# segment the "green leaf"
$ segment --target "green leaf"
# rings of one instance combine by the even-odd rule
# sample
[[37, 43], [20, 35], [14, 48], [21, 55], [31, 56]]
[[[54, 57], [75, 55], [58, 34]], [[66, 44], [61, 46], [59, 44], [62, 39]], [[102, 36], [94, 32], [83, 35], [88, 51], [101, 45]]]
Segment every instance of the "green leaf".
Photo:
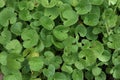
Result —
[[91, 26], [95, 26], [99, 23], [100, 11], [99, 7], [93, 6], [91, 12], [89, 12], [89, 13], [85, 15], [83, 22], [87, 25]]
[[103, 0], [90, 0], [90, 2], [94, 5], [100, 5], [105, 1]]
[[120, 68], [120, 63], [118, 66], [117, 64], [114, 68], [113, 75], [114, 78], [119, 79], [120, 79], [120, 74], [119, 76]]
[[94, 79], [93, 75], [91, 71], [86, 71], [85, 74], [85, 78], [88, 80], [93, 80]]
[[57, 72], [54, 74], [54, 76], [53, 80], [67, 80], [67, 76], [63, 73]]
[[96, 26], [97, 25], [99, 21], [99, 17], [95, 14], [91, 13], [92, 14], [87, 14], [89, 15], [85, 16], [84, 23], [87, 25], [92, 26]]
[[86, 39], [84, 39], [83, 38], [82, 43], [84, 46], [82, 46], [82, 49], [88, 49], [91, 45], [90, 41]]
[[55, 7], [51, 8], [45, 8], [44, 15], [50, 17], [50, 19], [54, 20], [55, 19], [59, 16], [60, 13], [59, 8]]
[[67, 65], [71, 65], [75, 63], [78, 59], [78, 55], [76, 53], [72, 53], [64, 52], [63, 56], [62, 56], [64, 63], [69, 64]]
[[107, 0], [109, 1], [109, 5], [112, 5], [110, 4], [115, 5], [117, 2], [117, 0]]
[[36, 45], [37, 45], [39, 38], [38, 34], [36, 30], [30, 29], [25, 28], [22, 33], [21, 36], [23, 40], [24, 40], [23, 45], [25, 48], [30, 48]]
[[7, 67], [11, 70], [19, 70], [21, 67], [21, 62], [25, 61], [24, 60], [24, 59], [21, 55], [13, 53], [9, 53], [11, 54], [8, 54], [7, 61]]
[[90, 46], [92, 50], [96, 51], [95, 52], [96, 57], [99, 57], [104, 51], [104, 47], [102, 43], [98, 41], [92, 41], [91, 44], [91, 46]]
[[109, 48], [116, 49], [120, 48], [120, 41], [119, 43], [120, 39], [120, 35], [118, 34], [112, 34], [114, 35], [110, 35], [108, 39], [109, 39], [109, 42], [107, 44]]
[[15, 80], [22, 80], [22, 76], [20, 72], [18, 71], [14, 71], [10, 70], [10, 74], [4, 75], [4, 80], [12, 80], [10, 79]]
[[98, 34], [102, 32], [101, 28], [99, 27], [95, 27], [92, 32], [94, 34]]
[[88, 49], [85, 49], [81, 51], [78, 56], [79, 56], [79, 58], [83, 60], [84, 61], [85, 61], [86, 66], [90, 66], [94, 64], [96, 62], [96, 58], [94, 52], [92, 50]]
[[47, 30], [43, 28], [41, 31], [40, 36], [41, 36], [41, 40], [42, 40], [45, 47], [50, 47], [52, 45], [52, 41], [53, 35], [51, 35], [51, 31]]
[[61, 70], [70, 74], [73, 72], [73, 68], [70, 66], [66, 64], [63, 64], [61, 69], [63, 69]]
[[52, 30], [55, 25], [53, 20], [52, 20], [48, 17], [46, 16], [44, 16], [40, 18], [40, 22], [43, 27], [48, 30]]
[[96, 40], [98, 36], [98, 35], [93, 34], [92, 32], [93, 28], [92, 27], [88, 27], [87, 30], [87, 32], [86, 36], [88, 40]]
[[31, 20], [32, 17], [29, 11], [30, 10], [21, 10], [19, 13], [19, 18], [24, 21], [28, 21]]
[[106, 8], [102, 15], [102, 17], [105, 22], [105, 24], [107, 28], [111, 28], [116, 26], [117, 19], [117, 15], [115, 13], [112, 8], [108, 8], [107, 10]]
[[91, 11], [92, 7], [91, 2], [90, 4], [89, 0], [80, 0], [79, 3], [75, 8], [75, 9], [77, 12], [77, 13], [81, 15], [86, 14]]
[[32, 18], [35, 19], [39, 19], [43, 16], [43, 12], [41, 11], [36, 11], [32, 14]]
[[22, 31], [22, 26], [24, 25], [20, 22], [16, 22], [18, 23], [13, 24], [10, 29], [12, 33], [17, 34], [15, 35], [20, 35]]
[[40, 0], [43, 7], [49, 8], [53, 7], [57, 4], [58, 0]]
[[0, 8], [1, 8], [5, 6], [5, 1], [4, 0], [0, 0]]
[[82, 24], [78, 25], [76, 28], [76, 32], [79, 33], [81, 37], [85, 37], [87, 33], [87, 31], [86, 27]]
[[8, 8], [4, 8], [0, 13], [0, 24], [5, 27], [9, 25], [9, 20], [17, 15], [14, 13], [14, 9], [10, 7], [6, 7]]
[[83, 80], [83, 72], [79, 70], [75, 69], [72, 74], [72, 79], [75, 80]]
[[49, 79], [51, 76], [52, 78], [55, 73], [55, 67], [53, 65], [49, 65], [48, 68], [49, 69], [43, 69], [43, 74]]
[[115, 65], [119, 65], [120, 63], [120, 49], [116, 49], [113, 54], [112, 57], [112, 63]]
[[65, 26], [69, 26], [75, 24], [78, 20], [78, 15], [75, 13], [77, 12], [73, 12], [75, 11], [68, 9], [70, 10], [64, 10], [61, 15], [62, 21], [63, 19], [63, 23]]
[[55, 56], [54, 56], [53, 52], [49, 51], [47, 51], [44, 53], [45, 59], [45, 61], [44, 61], [46, 65], [49, 65], [51, 61], [52, 61]]
[[58, 25], [58, 27], [57, 25], [53, 31], [53, 34], [55, 37], [56, 38], [61, 41], [62, 41], [68, 38], [68, 33], [67, 35], [68, 29], [67, 27], [66, 29], [66, 27], [62, 25]]
[[102, 55], [99, 56], [98, 59], [103, 62], [105, 62], [109, 61], [111, 57], [111, 53], [109, 51], [105, 50], [102, 54]]
[[15, 39], [11, 41], [4, 47], [8, 50], [9, 53], [18, 53], [19, 54], [22, 50], [22, 46], [18, 40]]
[[75, 63], [75, 67], [80, 70], [84, 69], [84, 65], [82, 61], [76, 61]]
[[102, 71], [100, 75], [95, 77], [95, 80], [106, 80], [106, 74]]
[[92, 74], [95, 76], [99, 76], [101, 73], [101, 68], [100, 68], [96, 66], [92, 68]]
[[22, 80], [18, 78], [17, 79], [16, 75], [8, 75], [4, 77], [4, 80]]
[[43, 59], [40, 57], [33, 57], [31, 58], [30, 58], [28, 63], [30, 67], [31, 71], [38, 71], [43, 68], [43, 63], [44, 65]]
[[51, 40], [54, 46], [59, 49], [63, 49], [64, 48], [64, 44], [60, 42], [55, 40], [56, 39], [51, 38], [53, 39]]
[[60, 67], [61, 62], [62, 64], [62, 58], [60, 56], [56, 56], [56, 58], [55, 56], [51, 62], [51, 64], [55, 66], [55, 69], [61, 68]]
[[0, 63], [3, 65], [7, 65], [7, 53], [5, 52], [1, 52], [0, 55]]
[[19, 9], [22, 10], [29, 8], [28, 7], [27, 1], [26, 0], [24, 1], [20, 1], [18, 5]]
[[11, 40], [12, 36], [10, 31], [5, 28], [4, 29], [1, 33], [0, 38], [0, 44], [5, 45]]

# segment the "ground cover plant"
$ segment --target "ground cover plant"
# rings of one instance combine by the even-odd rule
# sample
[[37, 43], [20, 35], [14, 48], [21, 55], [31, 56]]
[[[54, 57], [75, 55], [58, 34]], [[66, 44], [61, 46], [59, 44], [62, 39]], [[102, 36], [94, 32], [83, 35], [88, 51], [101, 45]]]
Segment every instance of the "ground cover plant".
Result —
[[120, 0], [0, 0], [0, 80], [15, 80], [120, 80]]

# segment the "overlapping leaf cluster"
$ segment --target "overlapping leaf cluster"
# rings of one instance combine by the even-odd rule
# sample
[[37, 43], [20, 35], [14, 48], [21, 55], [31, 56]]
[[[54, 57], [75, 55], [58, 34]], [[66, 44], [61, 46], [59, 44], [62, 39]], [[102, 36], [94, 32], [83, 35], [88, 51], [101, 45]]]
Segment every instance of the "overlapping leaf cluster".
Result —
[[0, 0], [0, 71], [3, 76], [3, 80], [107, 80], [112, 79], [116, 80], [120, 79], [120, 33], [120, 0]]

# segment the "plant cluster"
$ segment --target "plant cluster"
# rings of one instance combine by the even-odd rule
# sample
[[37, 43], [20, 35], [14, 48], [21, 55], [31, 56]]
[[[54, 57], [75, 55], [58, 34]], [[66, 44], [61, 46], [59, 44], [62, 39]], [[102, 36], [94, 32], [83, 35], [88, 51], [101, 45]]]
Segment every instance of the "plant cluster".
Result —
[[0, 71], [3, 76], [3, 80], [114, 80], [120, 80], [120, 0], [0, 0]]

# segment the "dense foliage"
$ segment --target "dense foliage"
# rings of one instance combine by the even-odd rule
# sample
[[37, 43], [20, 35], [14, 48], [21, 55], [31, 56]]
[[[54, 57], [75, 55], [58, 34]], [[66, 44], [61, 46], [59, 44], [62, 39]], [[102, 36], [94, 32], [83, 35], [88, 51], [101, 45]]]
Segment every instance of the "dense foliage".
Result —
[[114, 80], [120, 80], [120, 0], [0, 0], [0, 71], [3, 76], [3, 80]]

